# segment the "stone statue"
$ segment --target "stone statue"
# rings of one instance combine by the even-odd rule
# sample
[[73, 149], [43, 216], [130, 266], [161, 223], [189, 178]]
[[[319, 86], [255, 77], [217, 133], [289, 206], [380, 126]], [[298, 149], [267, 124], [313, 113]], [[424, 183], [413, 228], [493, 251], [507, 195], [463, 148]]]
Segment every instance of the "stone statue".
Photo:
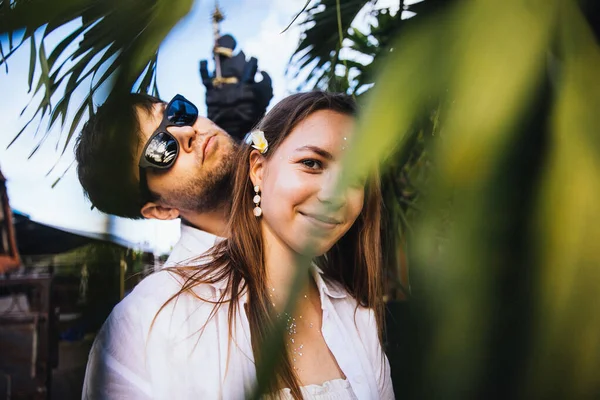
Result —
[[213, 75], [209, 74], [207, 60], [200, 61], [200, 72], [202, 81], [206, 88], [207, 117], [224, 129], [233, 137], [240, 140], [251, 130], [265, 113], [268, 105], [273, 96], [272, 80], [266, 72], [261, 71], [262, 79], [258, 82], [254, 79], [258, 71], [258, 60], [252, 56], [248, 61], [243, 51], [234, 54], [237, 44], [233, 36], [228, 34], [221, 36], [219, 32], [219, 24], [223, 17], [217, 5], [213, 14], [213, 31], [215, 38], [215, 45], [213, 50], [215, 65]]

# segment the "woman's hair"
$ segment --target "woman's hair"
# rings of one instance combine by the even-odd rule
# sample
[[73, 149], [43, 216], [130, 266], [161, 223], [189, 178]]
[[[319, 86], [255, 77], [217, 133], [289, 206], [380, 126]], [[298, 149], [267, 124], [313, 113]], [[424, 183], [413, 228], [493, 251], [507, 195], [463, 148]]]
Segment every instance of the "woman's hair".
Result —
[[[261, 368], [260, 351], [273, 325], [264, 259], [264, 248], [259, 219], [253, 215], [253, 185], [249, 177], [249, 158], [253, 147], [242, 144], [235, 159], [240, 160], [235, 172], [232, 207], [229, 224], [230, 237], [216, 245], [209, 253], [202, 257], [202, 267], [179, 267], [168, 269], [184, 278], [182, 288], [163, 307], [183, 293], [195, 294], [191, 290], [199, 284], [225, 282], [227, 287], [213, 309], [210, 318], [221, 304], [229, 303], [228, 315], [230, 336], [242, 295], [248, 292], [248, 304], [247, 313], [250, 326], [252, 344], [257, 370]], [[325, 254], [315, 261], [323, 271], [325, 276], [340, 283], [357, 301], [359, 305], [373, 309], [375, 314], [380, 338], [383, 327], [382, 253], [380, 220], [381, 196], [379, 179], [373, 175], [366, 184], [364, 206], [357, 220], [345, 235]], [[356, 106], [352, 97], [342, 94], [315, 91], [291, 95], [280, 102], [262, 119], [256, 128], [263, 131], [269, 145], [269, 151], [262, 156], [270, 159], [282, 142], [300, 122], [316, 111], [328, 110], [351, 116], [356, 116]], [[298, 382], [288, 355], [283, 354], [268, 389], [274, 391], [279, 387], [289, 387], [295, 398], [302, 398]]]

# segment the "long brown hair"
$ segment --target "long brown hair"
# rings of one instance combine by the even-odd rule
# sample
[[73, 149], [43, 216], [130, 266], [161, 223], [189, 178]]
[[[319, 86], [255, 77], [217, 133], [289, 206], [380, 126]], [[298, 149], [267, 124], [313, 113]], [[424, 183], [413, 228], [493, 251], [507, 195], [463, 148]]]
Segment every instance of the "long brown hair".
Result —
[[[195, 295], [191, 289], [200, 284], [226, 283], [226, 289], [212, 310], [211, 318], [222, 304], [229, 303], [228, 317], [230, 336], [242, 295], [248, 292], [248, 306], [247, 311], [256, 366], [260, 368], [260, 350], [272, 326], [269, 296], [264, 258], [264, 247], [259, 220], [253, 214], [253, 185], [249, 177], [249, 158], [253, 147], [242, 144], [235, 159], [240, 160], [235, 172], [232, 207], [229, 224], [230, 237], [216, 245], [209, 253], [202, 257], [202, 267], [177, 267], [168, 269], [184, 278], [181, 290], [173, 296], [165, 305], [185, 292]], [[374, 310], [381, 340], [383, 310], [381, 222], [381, 191], [378, 178], [374, 176], [367, 181], [363, 209], [350, 230], [325, 254], [315, 261], [327, 277], [342, 284], [360, 305]], [[299, 122], [318, 110], [329, 110], [352, 116], [356, 115], [356, 104], [349, 95], [314, 91], [292, 95], [279, 102], [262, 120], [256, 127], [263, 131], [269, 144], [269, 151], [263, 155], [268, 159]], [[267, 389], [274, 391], [279, 387], [289, 387], [295, 398], [302, 398], [298, 381], [288, 356], [284, 353]]]

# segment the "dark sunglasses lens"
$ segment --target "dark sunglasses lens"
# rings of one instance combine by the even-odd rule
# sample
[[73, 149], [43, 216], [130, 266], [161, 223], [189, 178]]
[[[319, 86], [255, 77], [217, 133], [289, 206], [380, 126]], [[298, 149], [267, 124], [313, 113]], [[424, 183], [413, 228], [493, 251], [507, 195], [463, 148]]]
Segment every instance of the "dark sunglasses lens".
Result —
[[170, 123], [175, 125], [180, 126], [192, 125], [196, 120], [198, 116], [198, 110], [194, 105], [187, 101], [178, 99], [173, 101], [170, 105], [167, 111], [167, 118]]
[[176, 158], [178, 151], [177, 141], [169, 133], [160, 132], [152, 138], [147, 147], [144, 156], [148, 162], [157, 167], [167, 167], [171, 165]]

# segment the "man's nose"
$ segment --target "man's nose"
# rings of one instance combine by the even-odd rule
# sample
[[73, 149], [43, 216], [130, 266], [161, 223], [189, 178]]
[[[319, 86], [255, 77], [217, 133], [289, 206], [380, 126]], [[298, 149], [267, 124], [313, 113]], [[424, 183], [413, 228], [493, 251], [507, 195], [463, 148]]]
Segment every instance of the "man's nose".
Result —
[[191, 126], [181, 126], [179, 127], [173, 126], [166, 129], [178, 140], [180, 147], [180, 151], [187, 152], [192, 152], [194, 148], [194, 144], [193, 144], [196, 139], [197, 133], [195, 129]]

